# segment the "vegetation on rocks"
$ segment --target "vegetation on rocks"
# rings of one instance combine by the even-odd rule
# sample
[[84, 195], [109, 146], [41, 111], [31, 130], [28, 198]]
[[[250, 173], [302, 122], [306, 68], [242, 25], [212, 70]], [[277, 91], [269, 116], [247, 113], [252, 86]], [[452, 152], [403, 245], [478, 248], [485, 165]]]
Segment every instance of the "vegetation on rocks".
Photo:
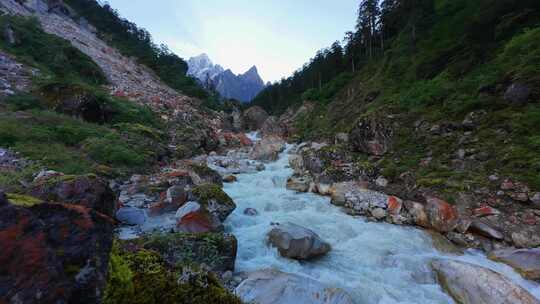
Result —
[[208, 205], [211, 200], [215, 200], [221, 204], [230, 205], [234, 205], [234, 203], [230, 197], [225, 193], [219, 185], [213, 184], [204, 184], [194, 188], [192, 191], [194, 196], [196, 197], [201, 204]]
[[142, 249], [135, 252], [124, 250], [116, 243], [111, 253], [109, 268], [109, 279], [103, 303], [172, 303], [188, 303], [192, 304], [203, 303], [242, 303], [239, 299], [224, 289], [213, 275], [204, 269], [194, 266], [177, 265], [173, 267], [167, 264], [157, 252], [152, 250]]

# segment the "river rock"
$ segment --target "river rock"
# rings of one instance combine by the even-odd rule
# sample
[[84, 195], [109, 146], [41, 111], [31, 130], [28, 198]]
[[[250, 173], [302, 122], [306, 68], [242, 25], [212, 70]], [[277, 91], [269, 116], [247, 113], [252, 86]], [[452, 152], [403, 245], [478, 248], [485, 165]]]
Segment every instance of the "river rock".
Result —
[[506, 249], [498, 250], [494, 251], [489, 254], [489, 258], [495, 261], [504, 263], [509, 265], [514, 268], [526, 278], [526, 279], [540, 281], [540, 248], [533, 249]]
[[351, 297], [344, 291], [338, 288], [332, 288], [312, 279], [271, 269], [257, 271], [249, 274], [247, 279], [242, 282], [236, 289], [236, 293], [245, 303], [272, 304], [353, 304]]
[[453, 230], [457, 227], [459, 218], [458, 213], [455, 207], [444, 201], [435, 197], [427, 197], [426, 212], [429, 222], [431, 227], [437, 231], [442, 232], [448, 232]]
[[255, 160], [264, 161], [274, 161], [278, 159], [279, 155], [285, 148], [285, 141], [281, 137], [275, 136], [266, 136], [256, 143], [253, 149], [250, 154], [250, 158]]
[[426, 214], [424, 205], [418, 202], [410, 201], [405, 201], [404, 204], [407, 211], [410, 215], [411, 216], [414, 223], [420, 227], [429, 228], [430, 226], [429, 220], [427, 214]]
[[287, 180], [286, 188], [293, 191], [302, 192], [308, 192], [310, 188], [311, 180], [310, 178], [303, 176], [305, 177], [292, 177]]
[[446, 260], [437, 260], [432, 262], [432, 266], [437, 275], [439, 281], [444, 290], [450, 294], [458, 303], [463, 304], [539, 304], [540, 302], [526, 290], [511, 281], [502, 275], [486, 268], [462, 262]]
[[341, 183], [336, 183], [332, 185], [330, 190], [331, 198], [332, 198], [331, 203], [337, 206], [344, 206], [347, 200], [346, 195], [348, 193], [353, 191], [359, 187], [357, 183], [355, 182], [339, 182]]
[[228, 183], [233, 183], [237, 181], [237, 180], [236, 176], [232, 175], [228, 175], [223, 178], [223, 182]]
[[214, 218], [223, 223], [229, 215], [235, 210], [236, 206], [233, 200], [224, 192], [222, 188], [217, 185], [213, 184], [204, 184], [206, 185], [201, 185], [194, 188], [191, 195], [193, 201], [196, 201]]
[[257, 210], [253, 208], [246, 208], [243, 213], [245, 214], [243, 215], [253, 216], [257, 216], [259, 214]]
[[324, 255], [331, 250], [331, 245], [325, 242], [313, 231], [295, 224], [289, 223], [275, 225], [268, 235], [269, 241], [273, 246], [277, 247], [281, 256], [299, 260], [306, 260]]
[[499, 231], [488, 224], [482, 221], [478, 220], [473, 220], [469, 227], [469, 231], [474, 232], [486, 237], [497, 240], [502, 240], [504, 239], [504, 235]]
[[135, 226], [136, 225], [141, 225], [145, 223], [146, 219], [146, 214], [144, 210], [142, 209], [131, 207], [124, 207], [119, 209], [116, 213], [116, 219], [124, 224], [129, 225]]

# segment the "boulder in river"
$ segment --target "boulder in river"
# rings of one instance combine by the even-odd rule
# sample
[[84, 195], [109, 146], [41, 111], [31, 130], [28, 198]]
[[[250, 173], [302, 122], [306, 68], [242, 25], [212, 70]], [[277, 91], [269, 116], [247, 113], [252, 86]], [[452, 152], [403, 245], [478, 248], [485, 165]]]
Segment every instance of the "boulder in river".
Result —
[[269, 116], [267, 112], [262, 108], [258, 106], [253, 106], [244, 111], [243, 115], [244, 121], [244, 127], [246, 130], [253, 131], [261, 129], [266, 120], [267, 120]]
[[312, 182], [310, 178], [305, 176], [303, 177], [292, 177], [287, 180], [286, 188], [293, 191], [300, 192], [307, 192], [309, 191], [311, 182]]
[[444, 290], [454, 298], [459, 304], [540, 304], [540, 301], [523, 288], [514, 283], [502, 275], [489, 269], [471, 264], [462, 262], [447, 260], [437, 260], [432, 262], [432, 266], [437, 275], [439, 281]]
[[129, 207], [124, 207], [119, 209], [116, 213], [116, 219], [124, 224], [129, 225], [141, 225], [145, 223], [146, 221], [146, 214], [144, 210], [139, 208]]
[[236, 289], [236, 293], [245, 303], [272, 304], [354, 304], [351, 298], [343, 289], [329, 287], [319, 282], [309, 278], [294, 274], [285, 273], [277, 270], [268, 269], [257, 271], [249, 274], [247, 279], [242, 282]]
[[271, 244], [277, 248], [281, 256], [299, 260], [306, 260], [324, 255], [331, 250], [331, 245], [325, 242], [313, 231], [295, 224], [289, 223], [275, 225], [273, 229], [269, 232], [268, 237]]
[[506, 249], [498, 250], [494, 251], [489, 254], [489, 258], [495, 261], [504, 263], [509, 265], [514, 268], [526, 278], [526, 279], [540, 281], [540, 248], [533, 249]]
[[281, 137], [275, 136], [266, 136], [256, 143], [253, 149], [250, 154], [250, 158], [261, 161], [274, 161], [278, 159], [279, 155], [285, 148], [285, 141]]

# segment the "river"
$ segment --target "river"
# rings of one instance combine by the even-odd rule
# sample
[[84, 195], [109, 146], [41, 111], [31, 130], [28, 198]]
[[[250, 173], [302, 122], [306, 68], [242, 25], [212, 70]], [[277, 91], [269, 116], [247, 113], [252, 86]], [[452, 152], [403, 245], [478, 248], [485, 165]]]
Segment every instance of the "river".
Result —
[[[428, 233], [416, 228], [369, 222], [363, 218], [350, 216], [331, 204], [329, 198], [307, 193], [296, 193], [285, 188], [286, 180], [294, 173], [288, 166], [288, 152], [289, 148], [281, 154], [277, 161], [267, 165], [263, 172], [238, 175], [238, 182], [225, 185], [224, 189], [233, 199], [238, 207], [226, 221], [226, 230], [238, 238], [238, 253], [236, 263], [236, 271], [240, 272], [256, 270], [273, 267], [285, 272], [298, 274], [312, 278], [331, 286], [345, 289], [358, 304], [431, 303], [455, 303], [437, 284], [429, 262], [434, 258], [452, 259], [464, 261], [486, 267], [501, 273], [528, 290], [540, 299], [540, 285], [525, 280], [508, 266], [490, 261], [481, 252], [467, 251], [463, 256], [440, 252], [434, 247], [432, 239]], [[274, 222], [291, 222], [311, 229], [332, 245], [332, 251], [326, 256], [316, 261], [300, 262], [280, 257], [276, 249], [266, 245], [266, 235]], [[259, 212], [259, 216], [249, 216], [242, 213], [247, 208], [254, 208]]]

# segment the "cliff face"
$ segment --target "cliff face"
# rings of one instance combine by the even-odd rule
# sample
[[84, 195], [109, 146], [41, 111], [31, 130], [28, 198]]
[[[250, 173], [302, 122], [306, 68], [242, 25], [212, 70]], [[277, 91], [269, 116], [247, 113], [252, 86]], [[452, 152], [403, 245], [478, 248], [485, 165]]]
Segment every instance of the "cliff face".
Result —
[[127, 98], [140, 104], [149, 106], [168, 121], [178, 114], [197, 117], [212, 125], [217, 124], [209, 117], [201, 117], [199, 109], [199, 101], [179, 93], [166, 85], [148, 68], [137, 63], [134, 59], [125, 57], [98, 37], [93, 26], [89, 25], [84, 19], [77, 18], [74, 12], [60, 1], [53, 1], [35, 0], [23, 2], [12, 0], [0, 0], [0, 10], [10, 15], [29, 16], [37, 17], [45, 31], [70, 41], [73, 46], [91, 58], [101, 68], [111, 84], [108, 88], [111, 94]]

